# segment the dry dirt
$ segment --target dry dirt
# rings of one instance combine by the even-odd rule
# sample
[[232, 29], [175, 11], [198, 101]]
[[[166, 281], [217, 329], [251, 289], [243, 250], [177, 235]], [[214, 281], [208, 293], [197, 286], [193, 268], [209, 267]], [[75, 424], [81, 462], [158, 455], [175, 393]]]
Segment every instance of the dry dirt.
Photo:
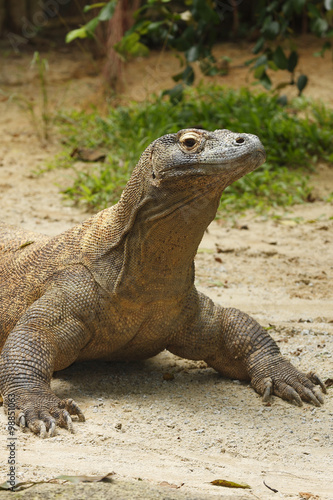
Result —
[[[45, 480], [61, 475], [104, 475], [112, 471], [116, 472], [114, 484], [40, 485], [24, 492], [24, 498], [108, 498], [269, 499], [273, 498], [333, 499], [333, 402], [330, 388], [321, 409], [305, 404], [301, 409], [275, 398], [269, 405], [264, 405], [248, 384], [224, 379], [203, 364], [184, 360], [165, 352], [143, 363], [128, 364], [87, 363], [73, 366], [57, 374], [51, 386], [60, 397], [74, 397], [86, 415], [86, 424], [75, 423], [75, 435], [60, 429], [55, 437], [43, 441], [28, 433], [17, 432], [18, 481]], [[333, 205], [322, 201], [295, 207], [278, 219], [258, 217], [248, 214], [233, 221], [214, 222], [205, 236], [197, 258], [197, 286], [221, 305], [237, 307], [250, 314], [265, 326], [269, 326], [283, 353], [302, 371], [314, 370], [325, 380], [332, 377], [333, 317], [332, 279], [333, 273]], [[62, 148], [56, 135], [42, 147], [26, 112], [4, 98], [0, 105], [0, 208], [2, 221], [53, 235], [85, 219], [88, 214], [64, 203], [59, 192], [59, 186], [68, 185], [70, 174], [67, 170], [50, 171], [38, 176], [33, 173]], [[101, 103], [101, 81], [87, 56], [73, 52], [45, 54], [49, 61], [49, 95], [52, 108], [88, 107], [89, 102]], [[124, 73], [124, 100], [135, 97], [142, 99], [150, 92], [164, 86], [174, 60], [168, 54], [133, 63]], [[4, 52], [1, 58], [0, 89], [38, 99], [38, 81], [29, 68], [31, 55], [13, 56]], [[310, 77], [316, 72], [315, 82], [311, 80], [306, 95], [322, 98], [331, 107], [333, 73], [331, 59], [312, 59], [313, 42], [306, 40], [302, 44], [301, 67]], [[236, 66], [248, 57], [244, 48], [227, 45], [220, 49], [221, 53], [232, 55], [235, 67], [222, 83], [236, 87], [248, 83], [247, 70]], [[6, 416], [0, 410], [0, 484], [8, 473], [6, 441]], [[319, 193], [333, 191], [332, 168], [322, 165], [313, 180]], [[210, 485], [215, 478], [249, 483], [251, 489], [228, 489]], [[21, 495], [0, 492], [0, 498], [14, 498]]]

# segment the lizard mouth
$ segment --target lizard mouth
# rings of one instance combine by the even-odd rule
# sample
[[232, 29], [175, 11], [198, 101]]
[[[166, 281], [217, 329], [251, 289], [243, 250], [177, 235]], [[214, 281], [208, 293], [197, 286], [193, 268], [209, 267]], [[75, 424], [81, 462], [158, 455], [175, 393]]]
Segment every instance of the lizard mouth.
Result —
[[266, 157], [266, 153], [264, 149], [257, 149], [256, 152], [260, 154], [263, 158], [265, 161]]

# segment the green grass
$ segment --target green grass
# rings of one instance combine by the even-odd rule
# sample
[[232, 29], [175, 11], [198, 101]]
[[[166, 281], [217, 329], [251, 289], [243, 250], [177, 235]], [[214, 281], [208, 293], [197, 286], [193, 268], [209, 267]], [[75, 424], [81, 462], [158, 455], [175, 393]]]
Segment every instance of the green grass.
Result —
[[297, 98], [286, 107], [280, 105], [277, 97], [267, 93], [255, 94], [245, 89], [234, 91], [215, 86], [188, 89], [184, 100], [173, 106], [168, 100], [158, 97], [142, 104], [135, 103], [110, 109], [106, 117], [99, 116], [97, 112], [73, 112], [59, 115], [58, 121], [67, 152], [77, 147], [92, 148], [107, 148], [109, 152], [106, 162], [93, 167], [88, 163], [86, 171], [75, 171], [73, 184], [63, 193], [75, 202], [84, 204], [90, 209], [101, 209], [116, 202], [143, 150], [159, 136], [193, 126], [212, 130], [220, 128], [227, 128], [235, 132], [253, 133], [259, 136], [267, 150], [267, 163], [256, 171], [246, 176], [227, 188], [222, 198], [220, 209], [226, 211], [238, 211], [251, 208], [261, 212], [271, 207], [292, 205], [306, 200], [310, 193], [307, 176], [319, 158], [333, 163], [332, 140], [333, 112], [318, 104], [302, 98]]

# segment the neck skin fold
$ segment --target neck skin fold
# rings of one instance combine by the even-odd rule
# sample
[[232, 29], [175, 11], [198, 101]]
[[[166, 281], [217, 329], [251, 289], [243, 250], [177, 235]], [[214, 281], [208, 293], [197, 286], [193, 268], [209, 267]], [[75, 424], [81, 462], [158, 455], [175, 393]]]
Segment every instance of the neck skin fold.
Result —
[[144, 292], [145, 300], [153, 300], [160, 297], [164, 300], [186, 293], [193, 286], [194, 278], [194, 268], [193, 261], [204, 232], [216, 214], [222, 190], [216, 188], [216, 181], [214, 186], [207, 184], [199, 190], [197, 185], [195, 189], [180, 190], [170, 193], [164, 188], [160, 195], [155, 192], [137, 212], [133, 226], [125, 241], [123, 266], [117, 280], [115, 288], [116, 293], [129, 297], [134, 293]]

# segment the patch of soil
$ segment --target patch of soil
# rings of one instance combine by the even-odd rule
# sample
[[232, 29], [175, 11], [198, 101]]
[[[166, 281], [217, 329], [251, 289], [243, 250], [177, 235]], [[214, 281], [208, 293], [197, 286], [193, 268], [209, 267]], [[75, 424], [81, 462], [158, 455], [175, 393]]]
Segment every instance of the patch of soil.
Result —
[[[59, 396], [76, 398], [88, 420], [83, 424], [75, 422], [75, 435], [60, 428], [55, 437], [43, 441], [28, 433], [17, 432], [18, 480], [46, 480], [62, 474], [101, 475], [116, 471], [114, 485], [41, 485], [24, 493], [25, 498], [84, 497], [112, 498], [207, 498], [271, 499], [273, 493], [267, 486], [278, 490], [279, 498], [333, 498], [333, 460], [332, 456], [333, 404], [330, 388], [323, 407], [317, 408], [308, 405], [298, 408], [276, 398], [268, 405], [264, 405], [248, 384], [223, 379], [203, 363], [184, 360], [165, 352], [143, 363], [125, 364], [87, 363], [72, 366], [56, 375], [51, 386]], [[295, 207], [277, 218], [255, 217], [251, 212], [232, 221], [217, 220], [211, 225], [202, 242], [196, 261], [197, 287], [221, 305], [240, 308], [250, 314], [270, 330], [285, 355], [302, 371], [314, 370], [325, 380], [332, 377], [333, 321], [332, 277], [333, 271], [333, 205], [322, 201]], [[28, 115], [22, 108], [4, 99], [0, 104], [0, 208], [2, 221], [52, 235], [59, 233], [87, 218], [87, 214], [63, 202], [58, 187], [68, 185], [70, 172], [60, 169], [34, 174], [62, 148], [53, 130], [51, 140], [42, 146]], [[50, 61], [49, 96], [51, 110], [70, 107], [87, 108], [90, 102], [102, 103], [102, 82], [88, 56], [72, 52], [62, 54], [55, 52], [44, 55]], [[123, 73], [124, 87], [123, 100], [134, 98], [145, 99], [149, 93], [166, 87], [179, 63], [169, 54], [153, 55], [147, 60], [133, 62]], [[319, 46], [306, 38], [301, 44], [301, 70], [311, 77], [306, 94], [321, 99], [328, 105], [333, 105], [331, 87], [333, 73], [330, 58], [314, 59], [312, 54]], [[38, 79], [29, 69], [31, 57], [22, 55], [18, 60], [1, 55], [1, 90], [37, 100]], [[222, 54], [231, 55], [235, 67], [221, 82], [234, 87], [249, 83], [248, 72], [240, 64], [249, 57], [248, 48], [229, 44], [216, 49]], [[0, 410], [1, 446], [0, 483], [8, 474], [6, 422], [5, 414]], [[313, 178], [319, 196], [332, 191], [332, 169], [324, 165]], [[224, 489], [209, 484], [215, 478], [249, 483], [251, 490]]]

